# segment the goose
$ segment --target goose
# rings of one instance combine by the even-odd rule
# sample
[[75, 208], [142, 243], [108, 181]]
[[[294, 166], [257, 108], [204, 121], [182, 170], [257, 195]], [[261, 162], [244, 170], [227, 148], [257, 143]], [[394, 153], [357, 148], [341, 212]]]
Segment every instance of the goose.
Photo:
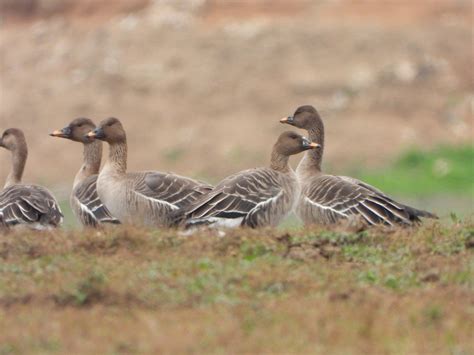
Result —
[[123, 223], [142, 224], [149, 226], [166, 227], [171, 226], [170, 213], [186, 206], [211, 189], [211, 186], [193, 179], [174, 174], [154, 171], [127, 172], [127, 141], [125, 131], [121, 123], [117, 118], [111, 117], [101, 122], [97, 128], [87, 134], [88, 138], [103, 140], [109, 144], [109, 157], [97, 179], [97, 190], [100, 198], [115, 217]]
[[99, 198], [96, 187], [97, 183], [97, 179], [101, 163], [102, 151], [102, 141], [88, 139], [85, 135], [92, 130], [96, 128], [95, 124], [88, 118], [76, 118], [69, 125], [60, 130], [56, 130], [50, 134], [50, 136], [68, 139], [83, 144], [83, 163], [76, 175], [73, 184], [73, 188], [70, 197], [70, 204], [74, 214], [82, 225], [88, 227], [97, 227], [102, 224], [106, 223], [111, 224], [120, 224], [119, 220], [113, 217], [109, 211]]
[[232, 175], [224, 179], [211, 191], [189, 206], [183, 213], [182, 219], [186, 228], [195, 227], [201, 225], [206, 225], [212, 227], [227, 227], [231, 228], [241, 226], [253, 228], [268, 226], [275, 226], [292, 211], [293, 206], [299, 194], [299, 185], [295, 173], [288, 164], [290, 156], [306, 150], [317, 148], [319, 145], [294, 132], [286, 131], [280, 135], [273, 147], [270, 166], [246, 170]]
[[358, 219], [369, 225], [381, 224], [390, 226], [397, 225], [411, 225], [421, 222], [420, 217], [431, 218], [439, 218], [435, 215], [397, 202], [378, 189], [364, 182], [354, 178], [345, 176], [336, 176], [325, 174], [321, 169], [321, 165], [324, 148], [324, 124], [319, 114], [313, 106], [307, 105], [298, 108], [292, 116], [282, 118], [279, 122], [294, 126], [298, 128], [307, 130], [310, 139], [319, 142], [320, 148], [310, 152], [306, 152], [296, 169], [296, 173], [301, 184], [302, 191], [296, 207], [296, 213], [306, 225], [315, 224], [333, 224], [346, 219]]
[[61, 225], [63, 219], [63, 215], [58, 203], [52, 194], [45, 188], [41, 186], [21, 183], [23, 173], [27, 158], [28, 152], [26, 140], [24, 134], [20, 129], [14, 128], [10, 128], [3, 133], [0, 139], [0, 146], [10, 151], [12, 156], [12, 168], [7, 178], [4, 188], [0, 192], [0, 225], [8, 227], [20, 225], [39, 230], [55, 228]]

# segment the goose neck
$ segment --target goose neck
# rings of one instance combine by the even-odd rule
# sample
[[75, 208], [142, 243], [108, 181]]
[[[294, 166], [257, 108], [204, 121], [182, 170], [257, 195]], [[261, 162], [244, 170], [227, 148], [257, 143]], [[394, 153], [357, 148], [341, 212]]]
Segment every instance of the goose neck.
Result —
[[83, 163], [80, 169], [76, 175], [74, 182], [74, 186], [80, 183], [89, 176], [98, 174], [100, 168], [102, 153], [102, 143], [97, 140], [83, 145]]
[[12, 151], [12, 167], [10, 172], [7, 177], [6, 182], [4, 186], [5, 188], [9, 186], [21, 183], [22, 178], [24, 170], [26, 163], [28, 152], [26, 146], [21, 146]]
[[125, 174], [127, 169], [127, 145], [126, 141], [122, 142], [114, 143], [110, 144], [109, 153], [109, 158], [108, 165], [117, 173], [121, 174]]
[[306, 152], [304, 157], [301, 163], [303, 163], [302, 168], [314, 170], [321, 171], [321, 167], [323, 154], [324, 150], [324, 126], [316, 124], [308, 129], [308, 138], [313, 142], [320, 144], [320, 148], [310, 150]]
[[289, 156], [287, 155], [282, 154], [277, 151], [277, 149], [272, 150], [271, 163], [270, 167], [274, 170], [286, 173], [290, 171], [289, 162]]

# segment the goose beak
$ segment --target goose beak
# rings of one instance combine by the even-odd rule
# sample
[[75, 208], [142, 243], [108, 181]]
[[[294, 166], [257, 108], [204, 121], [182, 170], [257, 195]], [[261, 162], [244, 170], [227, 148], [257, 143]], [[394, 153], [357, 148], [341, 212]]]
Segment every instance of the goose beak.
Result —
[[321, 146], [321, 145], [310, 141], [306, 138], [304, 138], [302, 143], [303, 147], [303, 148], [308, 149], [313, 149], [320, 148]]
[[285, 117], [280, 119], [280, 123], [287, 124], [293, 124], [294, 120], [293, 116], [287, 116], [289, 117]]
[[56, 130], [49, 134], [50, 136], [55, 137], [66, 138], [70, 138], [72, 131], [71, 133], [71, 128], [68, 126], [60, 130]]
[[86, 138], [93, 139], [101, 139], [105, 138], [105, 135], [103, 130], [100, 126], [99, 128], [97, 128], [85, 135]]

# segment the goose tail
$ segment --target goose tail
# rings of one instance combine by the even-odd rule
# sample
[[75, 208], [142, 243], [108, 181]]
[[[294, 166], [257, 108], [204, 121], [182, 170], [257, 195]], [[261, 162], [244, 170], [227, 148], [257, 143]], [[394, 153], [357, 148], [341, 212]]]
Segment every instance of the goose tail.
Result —
[[411, 218], [411, 219], [418, 220], [420, 217], [423, 218], [439, 219], [439, 217], [435, 214], [424, 210], [416, 209], [416, 208], [404, 205], [403, 206], [409, 214]]

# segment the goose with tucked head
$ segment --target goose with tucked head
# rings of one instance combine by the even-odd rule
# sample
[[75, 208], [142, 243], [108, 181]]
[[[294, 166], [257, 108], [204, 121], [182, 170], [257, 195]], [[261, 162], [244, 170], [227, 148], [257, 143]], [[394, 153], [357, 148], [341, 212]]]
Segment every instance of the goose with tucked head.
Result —
[[63, 217], [60, 207], [53, 195], [45, 188], [41, 186], [28, 184], [22, 184], [22, 178], [28, 154], [28, 150], [26, 140], [22, 130], [15, 128], [10, 128], [3, 133], [0, 139], [0, 146], [10, 151], [12, 158], [12, 167], [2, 191], [0, 191], [0, 224], [4, 227], [10, 227], [19, 225], [28, 227], [34, 229], [48, 229], [57, 227], [62, 223]]
[[294, 132], [288, 131], [280, 135], [272, 150], [270, 166], [246, 170], [230, 176], [221, 181], [213, 190], [192, 204], [183, 211], [181, 218], [187, 228], [203, 225], [214, 227], [236, 227], [241, 226], [254, 228], [268, 226], [277, 226], [291, 211], [299, 193], [299, 185], [295, 173], [288, 164], [290, 156], [308, 150], [318, 149], [319, 145]]
[[307, 105], [298, 108], [292, 116], [282, 118], [279, 122], [294, 126], [298, 128], [307, 130], [310, 140], [316, 140], [321, 144], [320, 148], [310, 152], [306, 152], [296, 171], [302, 187], [302, 192], [296, 207], [296, 212], [305, 224], [333, 224], [342, 220], [353, 219], [358, 219], [369, 225], [381, 224], [390, 226], [395, 225], [411, 225], [420, 222], [420, 217], [437, 218], [434, 214], [396, 202], [381, 191], [372, 186], [354, 178], [343, 176], [334, 176], [323, 173], [321, 167], [324, 145], [324, 124], [319, 114], [314, 107]]
[[100, 199], [97, 192], [97, 180], [102, 158], [102, 142], [97, 140], [93, 140], [86, 137], [87, 133], [96, 128], [94, 122], [88, 118], [76, 118], [65, 127], [59, 130], [56, 130], [49, 135], [54, 137], [63, 138], [83, 144], [83, 163], [74, 179], [72, 192], [70, 196], [70, 204], [75, 215], [82, 225], [88, 227], [97, 227], [102, 224], [106, 223], [119, 224], [118, 219], [114, 218]]
[[97, 182], [97, 190], [100, 198], [114, 216], [124, 223], [141, 224], [151, 226], [166, 227], [171, 225], [170, 213], [185, 207], [213, 188], [209, 185], [192, 179], [174, 174], [154, 171], [132, 172], [127, 172], [127, 137], [121, 122], [116, 118], [108, 118], [100, 123], [98, 127], [86, 135], [88, 139], [97, 139], [109, 143], [109, 158], [99, 175]]

